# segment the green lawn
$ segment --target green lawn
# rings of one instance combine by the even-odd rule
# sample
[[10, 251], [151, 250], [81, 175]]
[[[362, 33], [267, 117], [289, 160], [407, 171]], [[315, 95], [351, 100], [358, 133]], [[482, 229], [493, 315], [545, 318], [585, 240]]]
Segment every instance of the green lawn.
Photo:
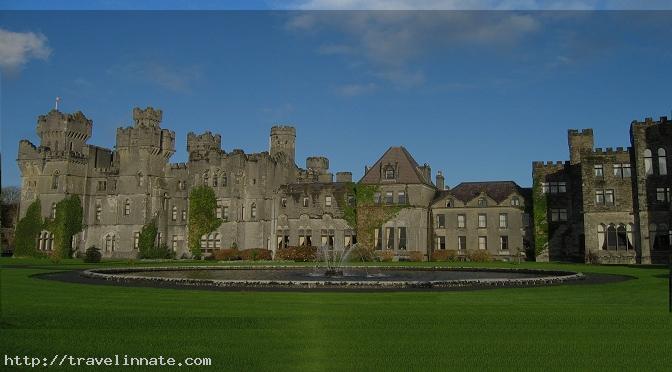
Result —
[[[28, 277], [33, 274], [92, 266], [74, 260], [53, 264], [46, 260], [0, 259], [2, 320], [0, 326], [3, 354], [51, 357], [55, 354], [99, 357], [113, 355], [192, 357], [212, 357], [214, 366], [195, 370], [336, 370], [547, 370], [669, 370], [672, 365], [672, 315], [667, 312], [667, 270], [660, 268], [525, 263], [521, 265], [493, 263], [486, 266], [549, 268], [631, 275], [638, 279], [620, 283], [452, 292], [387, 292], [383, 293], [303, 292], [226, 292], [85, 285], [54, 282]], [[109, 262], [98, 266], [126, 266], [129, 262]], [[107, 367], [108, 370], [135, 370], [130, 367]], [[27, 265], [23, 268], [10, 268], [6, 265]], [[89, 370], [106, 370], [97, 366]]]

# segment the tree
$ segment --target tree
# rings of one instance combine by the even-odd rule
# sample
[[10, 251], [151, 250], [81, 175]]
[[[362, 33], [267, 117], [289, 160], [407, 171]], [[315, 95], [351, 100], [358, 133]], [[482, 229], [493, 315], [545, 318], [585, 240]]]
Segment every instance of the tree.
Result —
[[0, 199], [2, 204], [5, 205], [20, 204], [20, 198], [21, 192], [19, 187], [13, 186], [9, 186], [1, 189], [1, 195]]
[[156, 239], [158, 231], [156, 224], [156, 222], [153, 218], [149, 223], [145, 224], [140, 232], [138, 246], [139, 250], [140, 258], [152, 258], [153, 253], [156, 243]]
[[41, 215], [41, 207], [40, 200], [36, 199], [28, 208], [26, 214], [18, 223], [16, 228], [16, 232], [14, 256], [19, 257], [25, 256], [38, 257], [42, 255], [36, 248], [38, 238], [43, 226], [43, 221]]
[[56, 204], [56, 217], [47, 223], [47, 229], [54, 234], [54, 249], [51, 255], [55, 258], [70, 258], [72, 253], [72, 239], [74, 235], [82, 231], [83, 227], [82, 218], [83, 220], [83, 212], [79, 196], [72, 195], [63, 199]]
[[212, 232], [218, 228], [222, 222], [221, 218], [217, 218], [215, 213], [217, 205], [216, 197], [213, 189], [208, 186], [205, 185], [194, 188], [191, 192], [189, 198], [188, 239], [190, 251], [195, 257], [200, 258], [201, 254], [200, 242], [201, 236]]

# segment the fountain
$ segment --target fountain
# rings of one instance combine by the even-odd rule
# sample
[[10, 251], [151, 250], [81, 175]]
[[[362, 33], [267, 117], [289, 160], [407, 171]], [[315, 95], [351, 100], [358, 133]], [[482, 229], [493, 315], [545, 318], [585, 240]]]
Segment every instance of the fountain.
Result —
[[344, 276], [344, 270], [348, 261], [351, 252], [356, 248], [356, 244], [351, 246], [340, 248], [336, 248], [332, 246], [324, 245], [318, 247], [317, 253], [315, 259], [315, 264], [316, 272], [321, 269], [324, 269], [322, 275], [329, 277], [337, 277]]

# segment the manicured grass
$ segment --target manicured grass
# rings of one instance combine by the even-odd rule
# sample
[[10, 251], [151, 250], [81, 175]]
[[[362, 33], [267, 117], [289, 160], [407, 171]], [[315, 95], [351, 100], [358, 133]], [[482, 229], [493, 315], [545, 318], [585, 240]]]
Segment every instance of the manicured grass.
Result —
[[[28, 277], [33, 274], [95, 266], [127, 266], [129, 262], [121, 261], [92, 265], [69, 259], [56, 265], [46, 260], [1, 259], [1, 338], [3, 354], [48, 357], [58, 354], [85, 356], [131, 355], [135, 356], [212, 357], [214, 366], [195, 370], [401, 370], [668, 370], [672, 364], [672, 314], [667, 313], [667, 270], [663, 268], [524, 263], [520, 265], [501, 263], [477, 264], [473, 266], [542, 268], [633, 275], [637, 280], [608, 284], [448, 292], [394, 292], [372, 293], [314, 292], [227, 292], [98, 286], [55, 282]], [[134, 370], [129, 367], [107, 367], [107, 369]], [[7, 265], [30, 265], [23, 268], [8, 268]]]

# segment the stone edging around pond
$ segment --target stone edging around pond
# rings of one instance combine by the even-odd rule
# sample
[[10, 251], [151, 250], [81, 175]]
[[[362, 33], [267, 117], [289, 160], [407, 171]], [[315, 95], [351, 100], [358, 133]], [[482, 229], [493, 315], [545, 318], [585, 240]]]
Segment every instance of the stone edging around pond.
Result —
[[426, 288], [509, 287], [532, 286], [538, 286], [563, 283], [585, 279], [585, 275], [581, 273], [554, 270], [485, 268], [469, 267], [420, 267], [398, 266], [360, 266], [373, 269], [386, 270], [432, 271], [458, 271], [507, 272], [537, 274], [546, 274], [548, 275], [532, 278], [504, 279], [468, 279], [433, 281], [360, 281], [338, 280], [310, 281], [258, 280], [233, 280], [151, 277], [119, 274], [154, 271], [209, 270], [287, 270], [305, 268], [310, 268], [305, 266], [178, 266], [174, 267], [112, 268], [84, 270], [81, 274], [85, 278], [100, 279], [122, 283], [135, 282], [161, 282], [186, 286], [204, 286], [226, 288], [290, 288], [303, 289], [336, 288], [352, 288], [373, 289], [377, 288], [396, 289]]

